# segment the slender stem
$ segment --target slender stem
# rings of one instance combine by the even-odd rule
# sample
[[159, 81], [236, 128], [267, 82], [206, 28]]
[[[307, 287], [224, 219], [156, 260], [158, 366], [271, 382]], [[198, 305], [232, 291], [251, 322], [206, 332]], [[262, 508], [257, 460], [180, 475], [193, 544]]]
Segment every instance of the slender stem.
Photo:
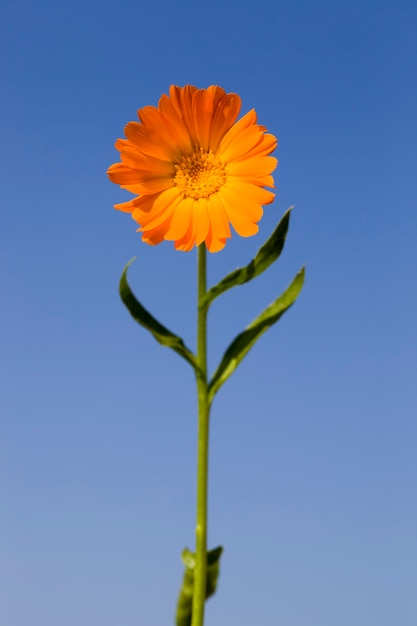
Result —
[[[197, 472], [197, 512], [196, 535], [196, 562], [194, 576], [194, 585], [192, 615], [192, 626], [203, 626], [206, 589], [207, 561], [207, 507], [208, 463], [209, 415], [210, 408], [208, 400], [207, 385], [207, 309], [198, 306], [197, 339], [197, 359], [201, 374], [197, 376], [198, 405], [198, 449]], [[198, 249], [198, 304], [200, 303], [206, 292], [206, 250], [204, 242]]]

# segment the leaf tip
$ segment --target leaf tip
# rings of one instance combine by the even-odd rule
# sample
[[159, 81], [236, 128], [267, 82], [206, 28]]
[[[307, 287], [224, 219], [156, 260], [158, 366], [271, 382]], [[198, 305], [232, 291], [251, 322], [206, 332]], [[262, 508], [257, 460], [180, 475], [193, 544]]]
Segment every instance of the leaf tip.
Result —
[[127, 270], [133, 263], [137, 258], [137, 256], [134, 256], [127, 262], [124, 268], [124, 271], [128, 271]]

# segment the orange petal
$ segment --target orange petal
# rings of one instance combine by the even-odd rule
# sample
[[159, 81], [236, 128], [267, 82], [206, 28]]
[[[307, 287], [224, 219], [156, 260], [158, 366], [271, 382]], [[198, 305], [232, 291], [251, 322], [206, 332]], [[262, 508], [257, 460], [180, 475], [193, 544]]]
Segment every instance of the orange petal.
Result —
[[[185, 87], [180, 87], [175, 85], [171, 85], [169, 91], [169, 96], [171, 100], [181, 119], [185, 122], [185, 119], [183, 109], [184, 104], [189, 107], [190, 112], [191, 111], [192, 101], [192, 96], [195, 91], [197, 91], [196, 87], [189, 85]], [[192, 125], [193, 128], [193, 122]]]
[[227, 174], [231, 176], [236, 176], [243, 177], [247, 176], [258, 177], [269, 175], [276, 167], [278, 162], [276, 158], [268, 156], [261, 156], [263, 157], [256, 156], [256, 157], [229, 162], [227, 165]]
[[246, 204], [253, 203], [257, 205], [264, 205], [272, 203], [275, 197], [274, 193], [261, 187], [249, 183], [245, 180], [230, 177], [224, 187], [222, 188], [221, 193], [226, 195], [229, 201], [234, 203], [238, 208], [240, 204]]
[[174, 174], [175, 170], [173, 163], [170, 161], [159, 159], [142, 153], [137, 146], [128, 140], [122, 140], [120, 139], [116, 141], [115, 146], [120, 152], [123, 163], [131, 168], [153, 173], [155, 177], [168, 175], [169, 174]]
[[222, 239], [216, 239], [210, 231], [205, 242], [208, 249], [210, 253], [214, 253], [219, 251], [223, 249], [225, 247], [226, 243], [226, 238]]
[[173, 186], [173, 181], [171, 177], [169, 178], [158, 178], [147, 180], [143, 180], [137, 184], [133, 184], [121, 185], [122, 188], [136, 194], [140, 194], [151, 195], [165, 190]]
[[276, 137], [270, 134], [261, 134], [257, 141], [250, 147], [250, 149], [240, 155], [240, 157], [237, 153], [233, 160], [239, 160], [247, 158], [251, 158], [257, 156], [268, 156], [276, 148], [278, 143]]
[[193, 114], [195, 122], [196, 134], [198, 143], [205, 151], [209, 151], [209, 144], [211, 125], [214, 113], [213, 106], [213, 98], [211, 93], [205, 89], [200, 89], [193, 94]]
[[182, 198], [176, 189], [177, 188], [171, 188], [163, 192], [156, 197], [150, 212], [144, 214], [139, 221], [142, 225], [142, 231], [148, 231], [158, 227], [167, 220], [171, 218], [172, 215]]
[[271, 175], [258, 177], [253, 177], [249, 175], [245, 175], [244, 177], [244, 181], [251, 184], [255, 185], [259, 187], [268, 187], [275, 188], [274, 178]]
[[208, 202], [206, 198], [201, 198], [195, 202], [193, 215], [195, 238], [195, 244], [198, 246], [204, 241], [208, 233], [210, 225], [209, 215], [208, 210]]
[[210, 231], [212, 234], [213, 238], [223, 239], [231, 237], [231, 233], [227, 216], [223, 203], [220, 200], [219, 193], [214, 193], [208, 199], [207, 205], [210, 224]]
[[230, 128], [225, 135], [222, 140], [218, 149], [217, 154], [220, 157], [223, 152], [227, 149], [230, 144], [237, 140], [242, 132], [247, 128], [253, 126], [256, 122], [256, 113], [254, 109], [253, 109], [247, 113]]
[[237, 234], [243, 237], [247, 237], [251, 236], [255, 234], [260, 230], [257, 224], [249, 220], [243, 215], [238, 212], [231, 206], [225, 205], [228, 217], [233, 227]]
[[180, 105], [181, 115], [184, 122], [188, 130], [191, 139], [193, 143], [197, 142], [195, 127], [195, 119], [194, 121], [192, 102], [193, 96], [197, 89], [196, 87], [187, 84], [184, 88], [179, 88]]
[[225, 208], [227, 216], [233, 227], [238, 234], [242, 236], [250, 236], [258, 232], [258, 228], [256, 222], [260, 220], [263, 214], [263, 210], [259, 203], [255, 202], [232, 189], [226, 186], [222, 189], [221, 200]]
[[132, 201], [127, 201], [127, 202], [115, 204], [114, 207], [114, 208], [123, 212], [132, 212], [134, 208]]
[[175, 241], [175, 249], [182, 251], [188, 251], [192, 250], [195, 244], [195, 237], [194, 224], [192, 219], [186, 231], [183, 236]]
[[112, 176], [111, 180], [116, 181], [113, 177], [118, 176], [117, 184], [130, 184], [131, 182], [139, 184], [154, 179], [168, 178], [173, 179], [175, 172], [174, 165], [166, 162], [159, 161], [159, 163], [164, 163], [165, 167], [150, 169], [148, 166], [147, 169], [142, 169], [141, 164], [146, 166], [145, 159], [137, 160], [135, 164], [129, 157], [125, 158], [125, 152], [121, 153], [122, 162], [114, 165], [123, 165], [125, 169], [111, 166], [108, 171], [109, 177]]
[[151, 245], [156, 245], [160, 243], [165, 239], [166, 226], [165, 222], [156, 228], [145, 232], [142, 232], [142, 229], [138, 229], [142, 234], [142, 241]]
[[129, 141], [139, 148], [141, 152], [152, 157], [167, 161], [171, 161], [173, 156], [171, 146], [154, 130], [148, 128], [138, 122], [129, 122], [125, 128], [125, 134]]
[[226, 91], [221, 87], [217, 85], [211, 85], [207, 88], [207, 92], [210, 94], [213, 101], [213, 109], [216, 109], [218, 105], [222, 98], [226, 95]]
[[183, 198], [179, 203], [172, 217], [170, 226], [166, 234], [165, 238], [169, 240], [176, 240], [183, 237], [193, 220], [193, 213], [194, 199], [190, 198]]
[[142, 219], [147, 216], [147, 214], [151, 213], [156, 199], [158, 195], [153, 196], [143, 196], [139, 198], [140, 202], [136, 204], [138, 205], [132, 210], [132, 217], [137, 223], [142, 224]]
[[131, 184], [137, 183], [140, 178], [140, 172], [122, 163], [115, 163], [108, 168], [107, 173], [108, 176], [111, 181], [120, 185]]
[[169, 97], [165, 94], [163, 94], [160, 99], [158, 104], [158, 108], [161, 113], [164, 124], [170, 136], [175, 142], [178, 148], [181, 153], [191, 151], [193, 147], [191, 139], [187, 129], [181, 117]]
[[180, 133], [172, 132], [172, 124], [167, 123], [166, 119], [159, 109], [151, 106], [147, 106], [138, 111], [138, 115], [143, 125], [155, 134], [155, 139], [159, 140], [159, 138], [169, 146], [171, 158], [180, 158], [185, 145], [190, 143], [187, 136], [186, 144], [181, 145], [178, 140]]
[[120, 153], [121, 158], [123, 162], [126, 166], [134, 168], [138, 168], [138, 159], [140, 159], [140, 153], [137, 147], [127, 140], [119, 139], [115, 143], [115, 147]]
[[263, 135], [256, 124], [245, 129], [225, 148], [222, 143], [217, 155], [225, 162], [229, 162], [233, 160], [237, 160], [243, 158], [259, 144], [262, 140]]
[[212, 151], [216, 152], [222, 139], [227, 131], [232, 127], [239, 113], [241, 106], [241, 98], [236, 94], [231, 93], [224, 96], [219, 103], [215, 111], [213, 118], [210, 134], [209, 146]]
[[132, 212], [140, 203], [142, 199], [143, 198], [136, 198], [134, 199], [123, 203], [115, 204], [114, 207], [115, 209], [120, 210], [124, 212]]

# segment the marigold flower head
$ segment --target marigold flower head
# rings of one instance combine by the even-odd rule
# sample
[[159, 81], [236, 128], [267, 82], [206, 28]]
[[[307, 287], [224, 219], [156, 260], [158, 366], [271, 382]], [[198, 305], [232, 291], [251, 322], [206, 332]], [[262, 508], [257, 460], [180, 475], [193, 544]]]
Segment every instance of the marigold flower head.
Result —
[[121, 162], [112, 165], [108, 170], [110, 180], [138, 196], [134, 200], [114, 205], [116, 209], [131, 213], [133, 218], [140, 226], [143, 242], [154, 245], [168, 239], [174, 241], [176, 249], [186, 251], [205, 242], [210, 252], [220, 251], [231, 236], [230, 224], [239, 235], [246, 237], [256, 234], [263, 211], [262, 206], [273, 202], [274, 193], [263, 188], [275, 186], [272, 174], [278, 160], [270, 155], [277, 145], [276, 137], [266, 132], [266, 128], [258, 124], [255, 109], [250, 111], [237, 121], [241, 106], [241, 99], [237, 94], [227, 93], [221, 87], [213, 85], [204, 90], [190, 85], [180, 87], [172, 85], [168, 95], [162, 95], [157, 107], [147, 106], [138, 111], [139, 122], [129, 122], [125, 128], [126, 139], [118, 139], [114, 145], [120, 152]]

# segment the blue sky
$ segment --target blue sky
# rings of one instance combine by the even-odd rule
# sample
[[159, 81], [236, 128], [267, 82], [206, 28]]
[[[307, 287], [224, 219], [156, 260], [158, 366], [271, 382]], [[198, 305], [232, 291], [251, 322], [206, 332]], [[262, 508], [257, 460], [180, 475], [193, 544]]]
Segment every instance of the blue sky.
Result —
[[272, 626], [414, 626], [417, 620], [416, 305], [416, 130], [417, 10], [413, 2], [237, 1], [187, 2], [1, 0], [0, 11], [2, 160], [1, 311], [0, 483], [2, 508], [0, 523], [0, 623], [6, 626], [158, 626], [171, 623], [182, 574], [180, 551], [194, 542], [196, 402], [191, 369], [176, 355], [161, 347], [131, 320], [118, 297], [118, 280], [125, 262], [137, 255], [129, 279], [143, 304], [194, 347], [195, 253], [175, 253], [170, 242], [153, 248], [142, 243], [129, 216], [114, 211], [112, 205], [129, 197], [105, 178], [106, 168], [119, 158], [112, 145], [140, 107], [155, 103], [171, 84], [220, 85], [243, 96], [243, 113], [255, 106], [262, 124], [279, 137], [276, 201], [266, 209], [257, 237], [231, 240], [224, 251], [209, 258], [210, 283], [250, 260], [290, 204], [295, 206], [285, 250], [278, 263], [255, 282], [225, 294], [211, 311], [209, 361], [213, 369], [229, 341], [288, 284], [303, 263], [307, 266], [307, 283], [297, 303], [258, 344], [216, 398], [212, 412], [209, 544], [225, 546], [218, 594], [207, 605], [207, 625]]

